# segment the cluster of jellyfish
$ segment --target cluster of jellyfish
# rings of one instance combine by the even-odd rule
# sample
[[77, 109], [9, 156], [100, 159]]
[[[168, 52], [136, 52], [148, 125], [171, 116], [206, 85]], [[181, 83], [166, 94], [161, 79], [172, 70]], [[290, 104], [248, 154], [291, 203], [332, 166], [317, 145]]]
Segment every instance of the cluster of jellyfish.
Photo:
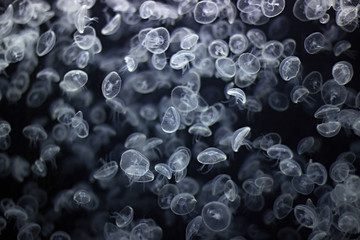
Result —
[[0, 239], [35, 240], [88, 240], [229, 239], [329, 240], [360, 239], [360, 90], [358, 62], [360, 2], [356, 0], [141, 0], [1, 0], [0, 5], [0, 203]]

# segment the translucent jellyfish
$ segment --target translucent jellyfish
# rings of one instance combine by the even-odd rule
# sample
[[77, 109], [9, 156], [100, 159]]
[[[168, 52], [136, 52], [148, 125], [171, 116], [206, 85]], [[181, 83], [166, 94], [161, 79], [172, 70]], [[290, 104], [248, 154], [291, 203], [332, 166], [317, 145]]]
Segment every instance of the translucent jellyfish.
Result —
[[167, 64], [167, 59], [165, 53], [160, 53], [162, 54], [153, 54], [151, 60], [152, 64], [155, 69], [160, 70], [160, 71], [164, 69]]
[[312, 180], [305, 174], [300, 175], [302, 176], [295, 176], [293, 177], [291, 182], [294, 189], [296, 191], [301, 194], [306, 195], [307, 195], [311, 194], [314, 188], [314, 184]]
[[296, 47], [296, 41], [293, 39], [289, 38], [282, 41], [282, 43], [284, 48], [283, 51], [283, 56], [286, 57], [292, 56], [294, 54]]
[[278, 133], [274, 132], [271, 132], [262, 137], [260, 141], [260, 148], [265, 151], [270, 148], [270, 147], [274, 145], [282, 143], [281, 142], [281, 137]]
[[264, 15], [267, 17], [271, 18], [281, 14], [285, 7], [285, 0], [262, 0], [261, 3], [261, 9]]
[[279, 164], [280, 171], [285, 175], [290, 176], [301, 176], [302, 174], [301, 166], [295, 160], [291, 159], [287, 159], [285, 160], [281, 160]]
[[177, 186], [173, 184], [167, 184], [163, 186], [158, 194], [158, 204], [161, 209], [170, 209], [171, 203], [174, 197], [179, 194], [179, 190]]
[[279, 67], [279, 72], [282, 79], [286, 81], [291, 81], [289, 80], [293, 79], [299, 74], [301, 66], [301, 62], [299, 58], [295, 56], [288, 56], [290, 57], [286, 57], [281, 63]]
[[163, 27], [160, 27], [153, 29], [146, 34], [144, 42], [144, 45], [148, 51], [154, 54], [160, 54], [165, 52], [168, 48], [170, 44], [170, 35], [167, 29]]
[[290, 96], [292, 102], [296, 104], [301, 102], [306, 101], [306, 99], [308, 96], [310, 92], [309, 91], [306, 87], [299, 85], [295, 86], [294, 87], [291, 91]]
[[54, 139], [54, 140], [59, 141], [63, 141], [67, 138], [68, 134], [68, 128], [64, 125], [59, 123], [59, 124], [54, 125], [51, 135]]
[[330, 167], [329, 171], [329, 175], [332, 180], [337, 183], [343, 182], [348, 177], [352, 170], [349, 163], [344, 161], [335, 161]]
[[116, 33], [120, 27], [121, 23], [121, 15], [122, 14], [118, 13], [112, 17], [108, 22], [101, 30], [101, 34], [106, 35], [104, 36], [111, 35], [112, 35]]
[[178, 215], [186, 215], [192, 212], [195, 208], [197, 201], [194, 196], [188, 193], [178, 193], [172, 200], [170, 206], [171, 211], [175, 214]]
[[144, 71], [146, 72], [141, 72], [133, 75], [128, 78], [128, 80], [131, 84], [134, 90], [139, 93], [142, 94], [148, 94], [154, 92], [158, 86], [159, 82], [157, 78], [153, 76], [157, 76], [156, 72], [150, 71]]
[[261, 195], [252, 195], [246, 194], [244, 200], [245, 206], [250, 210], [256, 212], [260, 212], [263, 208], [265, 204], [265, 200], [263, 196]]
[[90, 26], [85, 26], [84, 29], [83, 33], [76, 31], [73, 36], [74, 42], [80, 49], [84, 50], [88, 50], [92, 48], [95, 43], [96, 39], [96, 32], [94, 28]]
[[246, 99], [247, 101], [245, 93], [242, 89], [238, 88], [231, 88], [226, 91], [226, 93], [227, 95], [232, 96], [235, 98], [235, 104], [246, 104]]
[[225, 41], [220, 39], [216, 39], [211, 42], [208, 47], [208, 51], [211, 57], [215, 58], [226, 57], [229, 55], [229, 47]]
[[271, 192], [274, 184], [274, 178], [271, 176], [267, 174], [264, 174], [260, 173], [254, 180], [255, 185], [259, 188], [260, 188], [262, 192]]
[[124, 147], [127, 148], [142, 149], [145, 144], [147, 137], [144, 133], [138, 132], [133, 132], [127, 137], [124, 143]]
[[158, 115], [157, 110], [155, 106], [151, 104], [146, 104], [142, 106], [141, 105], [140, 112], [140, 116], [145, 119], [149, 121], [152, 121], [156, 119]]
[[307, 88], [311, 94], [315, 94], [321, 91], [323, 82], [323, 78], [321, 73], [317, 71], [313, 71], [306, 75], [306, 76], [303, 81], [303, 86]]
[[237, 152], [239, 148], [243, 145], [245, 145], [249, 150], [251, 147], [251, 143], [246, 139], [250, 133], [251, 129], [251, 128], [247, 126], [238, 129], [233, 133], [231, 141], [231, 145], [234, 152]]
[[36, 48], [36, 52], [38, 56], [43, 56], [47, 54], [54, 48], [56, 40], [56, 35], [54, 31], [50, 29], [42, 34], [39, 38], [37, 42]]
[[198, 216], [194, 218], [187, 224], [186, 231], [186, 240], [190, 240], [192, 239], [199, 234], [201, 226], [202, 226], [203, 220], [201, 216]]
[[170, 167], [167, 164], [163, 163], [159, 163], [154, 166], [155, 171], [164, 176], [168, 179], [170, 180], [172, 176], [172, 171]]
[[8, 135], [9, 135], [9, 134], [11, 130], [11, 126], [8, 122], [4, 120], [0, 120], [0, 137], [4, 137]]
[[88, 80], [88, 76], [87, 73], [81, 70], [70, 70], [65, 74], [63, 79], [60, 83], [60, 88], [67, 92], [76, 92], [80, 90], [80, 89], [84, 87]]
[[340, 111], [340, 108], [336, 106], [330, 104], [326, 104], [319, 107], [314, 114], [314, 117], [318, 119], [335, 119], [335, 118]]
[[285, 145], [281, 144], [277, 144], [273, 145], [266, 150], [267, 156], [273, 159], [282, 160], [289, 160], [293, 158], [293, 153], [291, 149]]
[[45, 130], [41, 125], [37, 124], [32, 124], [23, 128], [23, 132], [22, 130], [24, 136], [29, 139], [31, 144], [33, 143], [37, 143], [38, 141], [42, 141], [46, 140], [48, 136]]
[[256, 185], [253, 178], [248, 178], [250, 179], [246, 179], [242, 184], [242, 188], [245, 192], [251, 196], [259, 196], [263, 193], [262, 192], [261, 188]]
[[245, 7], [245, 10], [240, 13], [240, 17], [241, 19], [244, 23], [257, 26], [266, 24], [269, 20], [269, 18], [264, 15], [259, 5], [253, 5]]
[[211, 1], [203, 0], [205, 1], [198, 2], [195, 7], [193, 11], [195, 21], [200, 24], [209, 24], [213, 22], [214, 22], [218, 15], [219, 11], [217, 4]]
[[324, 165], [318, 162], [310, 162], [306, 168], [306, 174], [310, 180], [314, 183], [318, 185], [324, 185], [326, 182], [328, 177], [327, 170]]
[[283, 53], [284, 49], [284, 47], [282, 43], [278, 41], [274, 40], [270, 41], [269, 41], [264, 44], [262, 50], [262, 57], [266, 60], [273, 61], [281, 57]]
[[109, 180], [113, 178], [116, 174], [118, 171], [118, 165], [115, 161], [111, 161], [107, 163], [105, 163], [98, 169], [93, 173], [93, 177], [98, 180]]
[[298, 204], [294, 209], [294, 215], [298, 223], [304, 227], [313, 229], [314, 228], [318, 225], [319, 221], [317, 214], [314, 209], [306, 205], [300, 204]]
[[212, 202], [207, 203], [202, 209], [201, 215], [203, 220], [203, 222], [208, 229], [215, 232], [218, 232], [226, 230], [229, 226], [231, 222], [231, 213], [229, 208], [224, 204], [220, 202], [216, 201], [212, 201]]
[[47, 174], [47, 170], [46, 163], [44, 161], [37, 159], [39, 160], [37, 160], [32, 164], [30, 168], [33, 173], [37, 176], [41, 177], [45, 177]]
[[50, 237], [50, 240], [55, 240], [59, 239], [64, 240], [71, 240], [71, 238], [69, 234], [63, 231], [55, 231], [57, 232], [53, 232]]
[[17, 235], [17, 239], [34, 239], [38, 238], [39, 235], [41, 231], [41, 228], [39, 224], [31, 222], [27, 222], [29, 223], [26, 223], [20, 228], [18, 233]]
[[127, 176], [133, 177], [140, 177], [144, 175], [149, 169], [150, 163], [149, 161], [143, 154], [136, 150], [131, 149], [126, 151], [121, 155], [120, 165], [119, 163], [121, 169], [125, 172]]
[[222, 151], [220, 149], [212, 147], [209, 147], [204, 150], [197, 155], [197, 159], [201, 164], [208, 165], [210, 164], [211, 165], [219, 163], [225, 161], [227, 158], [226, 154]]
[[197, 43], [199, 39], [199, 35], [196, 34], [196, 33], [192, 33], [185, 36], [185, 37], [181, 39], [180, 46], [183, 49], [188, 50], [195, 46]]
[[161, 125], [162, 130], [167, 133], [173, 133], [177, 131], [179, 129], [181, 120], [179, 112], [172, 106], [165, 111]]
[[196, 109], [198, 106], [199, 100], [198, 102], [197, 94], [194, 92], [189, 88], [185, 86], [178, 86], [174, 87], [171, 93], [171, 100], [173, 105], [178, 111], [186, 113], [190, 112]]
[[170, 67], [176, 70], [184, 70], [187, 68], [189, 68], [189, 63], [195, 59], [195, 56], [191, 51], [187, 50], [180, 50], [171, 56], [170, 61]]
[[276, 218], [280, 220], [281, 219], [285, 218], [293, 209], [293, 197], [288, 193], [284, 193], [286, 194], [279, 195], [275, 200], [273, 206], [273, 211]]
[[286, 111], [288, 109], [289, 105], [289, 100], [287, 96], [283, 93], [274, 91], [269, 95], [268, 100], [269, 106], [274, 110], [280, 112]]
[[238, 33], [230, 36], [229, 41], [229, 45], [230, 51], [234, 54], [238, 55], [242, 53], [248, 48], [249, 44], [249, 42], [247, 38], [244, 34], [240, 33]]
[[20, 61], [24, 59], [25, 55], [25, 50], [26, 50], [24, 42], [20, 40], [16, 40], [6, 48], [5, 55], [5, 61], [9, 63], [15, 63]]
[[332, 68], [332, 75], [335, 81], [340, 85], [344, 85], [351, 81], [352, 78], [354, 73], [353, 70], [352, 64], [346, 61], [341, 61], [336, 63], [335, 63], [333, 67]]
[[239, 57], [237, 61], [238, 66], [245, 72], [248, 74], [256, 74], [260, 69], [260, 62], [258, 58], [254, 55], [250, 53], [242, 53]]
[[311, 54], [315, 54], [322, 50], [331, 50], [331, 44], [325, 37], [322, 33], [318, 32], [314, 32], [304, 39], [304, 47], [307, 53]]
[[352, 46], [350, 42], [346, 40], [343, 40], [336, 42], [333, 48], [334, 55], [337, 57], [341, 55], [343, 53], [347, 52], [351, 47]]
[[357, 8], [354, 6], [345, 6], [341, 8], [340, 8], [336, 15], [336, 24], [342, 28], [344, 30], [348, 32], [353, 32], [356, 28], [358, 24], [358, 17]]
[[317, 125], [316, 128], [318, 132], [321, 136], [329, 138], [332, 137], [336, 136], [340, 131], [341, 129], [341, 123], [337, 121], [328, 121]]
[[360, 218], [359, 213], [349, 211], [344, 213], [339, 217], [338, 222], [338, 224], [337, 224], [339, 228], [342, 232], [353, 234], [358, 234], [360, 231]]
[[123, 228], [127, 226], [132, 222], [134, 215], [134, 211], [132, 207], [127, 205], [119, 212], [115, 212], [114, 211], [113, 216], [115, 219], [116, 226], [120, 228]]
[[136, 58], [132, 56], [128, 55], [129, 56], [125, 56], [124, 58], [125, 64], [126, 62], [126, 67], [129, 72], [134, 72], [137, 68], [138, 66], [138, 62]]
[[256, 28], [253, 28], [248, 31], [247, 31], [246, 35], [250, 42], [257, 48], [261, 49], [263, 45], [267, 42], [266, 34], [261, 30]]
[[167, 162], [167, 163], [172, 171], [175, 172], [179, 172], [184, 170], [188, 165], [190, 161], [191, 153], [189, 149], [185, 147], [178, 147], [175, 151], [169, 158]]
[[222, 58], [217, 58], [215, 62], [215, 67], [219, 75], [224, 78], [227, 79], [234, 77], [236, 73], [236, 68], [235, 64], [233, 60], [227, 57], [220, 57]]
[[60, 77], [57, 71], [54, 69], [50, 67], [49, 68], [45, 68], [41, 70], [36, 74], [36, 78], [41, 80], [45, 79], [44, 80], [51, 82], [58, 82], [60, 81]]
[[326, 1], [318, 0], [309, 0], [311, 1], [306, 1], [306, 3], [304, 7], [304, 11], [305, 15], [308, 20], [315, 20], [319, 19], [325, 15], [328, 10], [331, 6], [331, 3]]
[[104, 79], [102, 83], [102, 90], [103, 96], [107, 99], [111, 99], [117, 96], [119, 93], [121, 89], [121, 85], [122, 81], [120, 77], [117, 73], [113, 71], [108, 74], [107, 75]]
[[73, 199], [77, 204], [81, 205], [85, 205], [91, 202], [91, 195], [87, 190], [81, 189], [79, 191], [78, 189], [75, 193], [74, 192]]
[[315, 138], [312, 136], [302, 138], [298, 143], [297, 148], [297, 152], [300, 156], [301, 155], [305, 153], [312, 153], [315, 146]]

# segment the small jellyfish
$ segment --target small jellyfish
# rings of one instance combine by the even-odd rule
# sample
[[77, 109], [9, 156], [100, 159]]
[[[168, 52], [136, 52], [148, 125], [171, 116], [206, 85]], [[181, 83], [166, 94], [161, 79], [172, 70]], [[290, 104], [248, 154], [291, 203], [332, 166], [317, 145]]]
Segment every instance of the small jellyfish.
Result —
[[227, 57], [229, 54], [229, 48], [226, 42], [220, 39], [216, 39], [210, 43], [208, 47], [208, 51], [210, 55], [212, 58], [216, 58]]
[[322, 33], [318, 32], [314, 32], [304, 39], [304, 47], [307, 53], [311, 54], [315, 54], [323, 50], [331, 50], [331, 44]]
[[289, 105], [289, 100], [287, 96], [284, 93], [275, 91], [269, 95], [268, 100], [269, 106], [276, 111], [281, 112], [285, 111], [288, 109]]
[[214, 22], [218, 15], [219, 11], [217, 4], [211, 1], [204, 0], [197, 3], [193, 10], [194, 18], [195, 21], [200, 24], [209, 24], [213, 22]]
[[88, 76], [87, 73], [81, 70], [70, 70], [65, 74], [63, 79], [60, 83], [60, 87], [66, 92], [75, 92], [79, 91], [82, 87], [84, 87], [88, 80]]
[[185, 86], [177, 86], [175, 87], [174, 87], [171, 93], [171, 100], [173, 105], [178, 111], [187, 113], [192, 111], [196, 109], [198, 106], [199, 102], [197, 96], [198, 95], [189, 88]]
[[189, 193], [178, 193], [171, 201], [170, 208], [173, 213], [177, 215], [186, 215], [192, 212], [195, 208], [197, 201], [194, 196]]
[[191, 153], [189, 149], [185, 147], [180, 147], [176, 149], [169, 158], [167, 162], [167, 163], [172, 171], [175, 172], [179, 172], [185, 170], [188, 165], [190, 161]]
[[91, 202], [92, 198], [90, 194], [87, 190], [81, 189], [75, 192], [73, 196], [73, 200], [79, 205], [85, 205]]
[[132, 207], [127, 205], [119, 212], [115, 212], [114, 211], [113, 216], [115, 219], [116, 226], [120, 228], [123, 228], [127, 226], [132, 222], [134, 215], [134, 211]]
[[210, 147], [204, 150], [197, 155], [197, 160], [202, 164], [206, 165], [210, 164], [211, 165], [219, 163], [225, 161], [227, 158], [226, 154], [219, 149], [218, 148]]
[[57, 232], [53, 232], [50, 237], [50, 240], [60, 240], [58, 239], [65, 240], [71, 240], [71, 238], [69, 234], [63, 231], [55, 231]]
[[324, 185], [326, 182], [328, 177], [327, 170], [324, 165], [318, 162], [310, 162], [306, 168], [306, 174], [310, 180], [314, 183], [318, 185]]
[[273, 206], [273, 210], [274, 214], [277, 219], [282, 219], [286, 217], [293, 209], [293, 197], [288, 193], [284, 193], [286, 194], [279, 195], [275, 200]]
[[329, 121], [319, 124], [317, 124], [316, 129], [317, 131], [321, 136], [329, 138], [332, 137], [336, 136], [340, 131], [341, 129], [341, 123], [337, 121]]
[[229, 45], [230, 51], [234, 54], [238, 55], [242, 53], [248, 48], [249, 44], [249, 42], [247, 38], [244, 34], [240, 33], [238, 33], [230, 36], [229, 41]]
[[267, 17], [271, 18], [277, 16], [282, 13], [285, 7], [285, 0], [265, 0], [261, 1], [261, 9], [264, 15]]
[[154, 68], [160, 71], [164, 69], [167, 64], [167, 60], [166, 55], [165, 53], [161, 53], [159, 54], [153, 54], [151, 60], [152, 64]]
[[104, 79], [102, 83], [102, 90], [103, 96], [107, 99], [111, 99], [117, 96], [119, 93], [121, 89], [121, 85], [122, 81], [118, 73], [114, 72], [110, 72]]
[[93, 177], [98, 180], [109, 180], [113, 178], [116, 174], [118, 171], [118, 165], [115, 161], [111, 161], [107, 163], [102, 164], [104, 165], [102, 166], [94, 172]]
[[155, 171], [164, 176], [168, 179], [170, 180], [172, 176], [172, 171], [168, 164], [163, 163], [159, 163], [154, 166]]
[[303, 174], [300, 176], [295, 176], [293, 177], [291, 182], [294, 189], [297, 192], [304, 195], [308, 195], [311, 194], [314, 188], [314, 184], [307, 174]]
[[[256, 28], [253, 28], [248, 31], [247, 31], [246, 35], [250, 42], [257, 48], [261, 49], [264, 44], [265, 44], [267, 40], [265, 32], [261, 30]], [[254, 8], [249, 8], [249, 10], [254, 10]]]
[[122, 14], [118, 13], [113, 17], [108, 21], [108, 22], [101, 30], [101, 34], [106, 35], [104, 36], [111, 35], [112, 35], [116, 33], [120, 27], [121, 23], [121, 15]]
[[245, 138], [250, 134], [251, 128], [247, 126], [245, 127], [240, 128], [233, 133], [231, 141], [231, 145], [234, 152], [237, 152], [239, 148], [243, 145], [245, 145], [249, 150], [251, 147], [251, 143]]
[[201, 216], [202, 216], [203, 222], [208, 229], [214, 232], [220, 232], [226, 230], [229, 226], [231, 222], [231, 212], [229, 208], [224, 204], [215, 200], [204, 205], [202, 209]]
[[92, 48], [95, 43], [96, 39], [96, 32], [94, 28], [90, 26], [86, 26], [85, 28], [84, 26], [84, 31], [81, 33], [78, 31], [75, 32], [73, 36], [74, 42], [80, 49], [84, 50], [88, 50]]
[[143, 154], [136, 150], [131, 149], [126, 151], [121, 155], [120, 165], [119, 163], [121, 169], [127, 174], [125, 175], [131, 176], [140, 177], [146, 174], [146, 173], [149, 169], [150, 163], [148, 159]]
[[56, 40], [56, 35], [54, 31], [50, 29], [42, 34], [39, 38], [37, 42], [36, 48], [36, 52], [38, 56], [43, 56], [47, 54], [54, 48]]
[[250, 53], [242, 53], [239, 57], [237, 61], [237, 64], [242, 70], [248, 74], [255, 74], [259, 72], [260, 68], [260, 62], [258, 58], [254, 55]]
[[227, 57], [220, 57], [222, 58], [217, 58], [215, 62], [215, 67], [216, 69], [218, 74], [222, 77], [226, 79], [229, 79], [234, 77], [236, 73], [236, 68], [235, 64], [233, 60]]
[[314, 228], [318, 225], [319, 221], [317, 214], [314, 209], [306, 205], [300, 204], [298, 204], [294, 209], [294, 215], [298, 223], [304, 227], [313, 229]]
[[168, 108], [164, 114], [163, 119], [161, 123], [161, 127], [164, 132], [169, 133], [173, 133], [177, 131], [179, 129], [181, 120], [179, 112], [172, 106]]
[[281, 160], [279, 164], [280, 171], [285, 175], [288, 176], [301, 176], [302, 174], [301, 166], [295, 160], [291, 159], [284, 159], [286, 160]]
[[23, 132], [22, 130], [24, 136], [29, 139], [31, 144], [36, 144], [37, 142], [46, 140], [48, 136], [45, 130], [41, 125], [37, 124], [32, 124], [23, 128]]
[[238, 88], [231, 88], [226, 91], [226, 93], [227, 95], [232, 96], [235, 98], [235, 104], [244, 104], [242, 105], [246, 104], [246, 95], [244, 91], [242, 89]]
[[174, 197], [179, 194], [179, 190], [177, 186], [173, 184], [165, 184], [161, 189], [158, 194], [158, 204], [161, 209], [170, 209], [171, 203]]
[[289, 160], [293, 158], [293, 153], [291, 149], [285, 145], [281, 144], [277, 144], [273, 145], [266, 150], [267, 156], [273, 159], [282, 160]]
[[168, 48], [170, 44], [170, 35], [167, 29], [163, 27], [159, 27], [149, 31], [145, 36], [144, 45], [148, 51], [154, 54], [160, 54], [165, 52]]
[[282, 61], [279, 67], [279, 72], [282, 79], [286, 81], [291, 81], [289, 80], [293, 79], [299, 74], [301, 66], [301, 62], [299, 58], [295, 56], [291, 56], [287, 57], [283, 60]]
[[333, 67], [332, 68], [332, 75], [335, 81], [340, 85], [345, 85], [349, 82], [350, 82], [352, 78], [354, 73], [352, 65], [348, 62], [346, 61], [341, 61], [336, 63], [335, 63]]
[[303, 86], [307, 88], [310, 94], [315, 94], [321, 91], [323, 82], [323, 78], [321, 73], [317, 71], [313, 71], [306, 75], [303, 81]]
[[199, 36], [195, 33], [190, 33], [181, 39], [180, 46], [183, 49], [188, 50], [195, 46], [197, 43], [199, 39]]

